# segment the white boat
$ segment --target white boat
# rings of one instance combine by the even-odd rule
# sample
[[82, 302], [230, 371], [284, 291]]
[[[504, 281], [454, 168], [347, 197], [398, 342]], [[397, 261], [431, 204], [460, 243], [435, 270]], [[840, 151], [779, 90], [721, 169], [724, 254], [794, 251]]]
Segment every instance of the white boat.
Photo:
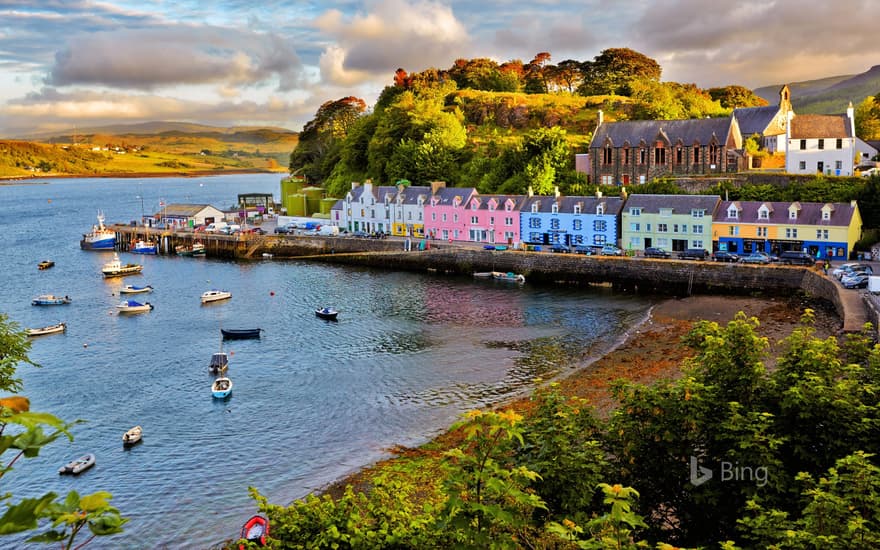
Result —
[[116, 306], [119, 313], [135, 313], [148, 312], [153, 309], [153, 305], [148, 302], [142, 303], [132, 300], [126, 300]]
[[114, 257], [112, 261], [105, 264], [101, 269], [103, 276], [107, 278], [112, 277], [117, 277], [140, 273], [144, 266], [137, 264], [122, 264], [118, 255], [114, 253]]
[[227, 398], [231, 394], [233, 386], [232, 380], [224, 376], [214, 380], [211, 387], [212, 395], [214, 398], [223, 399]]
[[66, 323], [62, 322], [60, 323], [40, 328], [27, 329], [27, 336], [36, 336], [57, 333], [66, 332]]
[[132, 446], [138, 443], [142, 440], [142, 430], [141, 426], [136, 426], [126, 431], [122, 438], [123, 445], [127, 447]]
[[131, 246], [130, 252], [137, 254], [141, 254], [156, 255], [158, 252], [158, 246], [156, 242], [147, 240], [138, 240]]
[[201, 296], [201, 303], [206, 303], [228, 299], [232, 298], [231, 292], [223, 290], [212, 289], [203, 293]]
[[492, 272], [493, 279], [498, 280], [510, 282], [521, 283], [525, 283], [525, 276], [521, 274], [517, 274], [512, 272]]
[[206, 254], [206, 248], [204, 244], [200, 242], [194, 242], [191, 246], [181, 245], [176, 246], [175, 250], [177, 255], [181, 256], [194, 257], [204, 257]]
[[95, 464], [95, 455], [90, 453], [78, 458], [59, 468], [59, 474], [71, 474], [76, 475], [89, 468]]
[[104, 225], [104, 215], [100, 211], [97, 216], [98, 224], [94, 226], [91, 232], [83, 235], [83, 238], [80, 243], [81, 249], [86, 250], [114, 250], [116, 242], [116, 235], [114, 231], [107, 229]]
[[36, 306], [59, 305], [65, 305], [71, 303], [71, 299], [66, 295], [62, 297], [50, 294], [46, 294], [38, 296], [32, 300], [31, 304]]
[[127, 285], [118, 291], [121, 294], [128, 294], [143, 293], [152, 292], [153, 288], [151, 285], [138, 286], [136, 285]]

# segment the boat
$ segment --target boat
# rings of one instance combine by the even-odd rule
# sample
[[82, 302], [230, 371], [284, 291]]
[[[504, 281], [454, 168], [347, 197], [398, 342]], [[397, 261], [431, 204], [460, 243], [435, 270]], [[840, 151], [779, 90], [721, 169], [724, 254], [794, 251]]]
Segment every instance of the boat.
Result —
[[142, 303], [132, 300], [126, 300], [116, 306], [120, 314], [121, 313], [135, 313], [148, 312], [153, 309], [153, 305], [148, 302]]
[[200, 242], [196, 242], [191, 245], [179, 245], [175, 247], [175, 251], [178, 256], [193, 257], [204, 257], [206, 254], [206, 248], [204, 244]]
[[130, 447], [135, 445], [141, 442], [142, 438], [142, 430], [141, 426], [136, 426], [126, 431], [122, 438], [124, 448], [125, 447]]
[[221, 374], [227, 370], [228, 366], [228, 354], [224, 352], [220, 351], [212, 355], [208, 368], [209, 372], [216, 374]]
[[264, 330], [260, 328], [254, 329], [220, 329], [223, 339], [260, 339], [260, 333]]
[[127, 285], [118, 291], [121, 294], [131, 294], [152, 292], [153, 288], [151, 285], [138, 286], [136, 285]]
[[232, 297], [231, 292], [223, 290], [212, 289], [203, 293], [201, 296], [201, 303], [206, 303], [229, 299]]
[[43, 294], [31, 300], [32, 305], [37, 306], [62, 305], [71, 304], [71, 299], [66, 295], [62, 297], [51, 294]]
[[476, 278], [492, 278], [493, 276], [493, 272], [476, 272], [472, 275]]
[[[255, 515], [245, 522], [240, 533], [240, 538], [260, 546], [265, 546], [267, 542], [267, 538], [269, 534], [269, 520], [259, 515]], [[245, 545], [239, 545], [240, 550], [244, 550]]]
[[114, 257], [112, 261], [105, 264], [102, 268], [102, 273], [105, 278], [118, 277], [140, 273], [144, 267], [139, 264], [122, 264], [117, 253]]
[[233, 385], [232, 380], [224, 376], [223, 377], [217, 378], [213, 381], [211, 387], [212, 395], [214, 398], [223, 399], [228, 398], [232, 391]]
[[325, 320], [329, 320], [336, 321], [337, 319], [338, 311], [333, 308], [329, 307], [325, 307], [321, 308], [317, 308], [315, 311], [315, 315], [320, 318]]
[[54, 266], [55, 265], [54, 261], [49, 260], [46, 260], [39, 262], [38, 267], [39, 270], [43, 270], [48, 269]]
[[152, 241], [138, 240], [131, 246], [130, 252], [136, 254], [140, 254], [157, 255], [158, 251], [158, 246], [156, 242]]
[[37, 336], [65, 332], [66, 330], [66, 323], [62, 322], [57, 324], [44, 327], [38, 328], [27, 329], [27, 337]]
[[105, 250], [114, 250], [116, 243], [116, 235], [114, 231], [107, 229], [104, 225], [104, 215], [100, 210], [97, 216], [98, 224], [92, 227], [92, 231], [84, 235], [80, 243], [81, 249], [86, 250], [94, 250], [98, 251]]
[[492, 272], [493, 279], [498, 280], [510, 282], [523, 283], [525, 282], [525, 276], [521, 274], [517, 274], [512, 272]]
[[59, 474], [68, 474], [77, 475], [83, 471], [95, 465], [95, 455], [90, 453], [78, 458], [59, 468]]

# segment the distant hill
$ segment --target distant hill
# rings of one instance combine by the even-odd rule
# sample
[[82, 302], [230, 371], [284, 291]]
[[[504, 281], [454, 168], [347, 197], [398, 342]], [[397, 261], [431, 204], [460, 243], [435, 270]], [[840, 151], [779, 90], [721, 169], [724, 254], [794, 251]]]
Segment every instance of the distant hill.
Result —
[[296, 132], [280, 127], [244, 126], [223, 127], [182, 122], [166, 121], [153, 121], [144, 123], [126, 124], [119, 124], [95, 127], [72, 128], [62, 131], [45, 132], [16, 137], [20, 140], [52, 142], [61, 142], [66, 139], [69, 144], [76, 135], [78, 141], [80, 137], [94, 134], [113, 135], [136, 135], [141, 136], [163, 134], [175, 132], [183, 134], [233, 134], [241, 132], [268, 131], [280, 134], [296, 134]]
[[[789, 83], [792, 92], [791, 99], [795, 112], [800, 113], [832, 114], [844, 112], [851, 101], [855, 107], [869, 96], [873, 96], [880, 93], [880, 65], [872, 67], [864, 73], [853, 75], [844, 75], [794, 83]], [[778, 103], [778, 93], [783, 84], [776, 84], [755, 89], [754, 93], [773, 104]]]

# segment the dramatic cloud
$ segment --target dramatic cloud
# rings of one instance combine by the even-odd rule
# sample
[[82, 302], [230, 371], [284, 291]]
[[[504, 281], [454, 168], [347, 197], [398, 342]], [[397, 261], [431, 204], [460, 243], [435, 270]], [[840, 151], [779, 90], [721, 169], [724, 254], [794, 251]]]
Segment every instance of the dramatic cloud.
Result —
[[292, 45], [286, 40], [276, 35], [216, 27], [172, 25], [161, 28], [112, 31], [79, 36], [70, 41], [68, 47], [58, 53], [48, 81], [54, 86], [82, 85], [96, 85], [124, 89], [149, 90], [181, 84], [220, 84], [238, 86], [262, 83], [277, 77], [281, 91], [293, 89], [301, 79], [302, 66]]

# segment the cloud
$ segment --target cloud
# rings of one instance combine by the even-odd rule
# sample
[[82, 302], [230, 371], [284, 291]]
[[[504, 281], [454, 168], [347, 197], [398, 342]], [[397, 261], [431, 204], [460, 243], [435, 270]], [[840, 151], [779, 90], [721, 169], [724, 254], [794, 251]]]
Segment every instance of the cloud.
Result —
[[313, 21], [316, 27], [336, 42], [322, 52], [320, 64], [322, 78], [331, 84], [351, 85], [374, 78], [382, 78], [390, 82], [394, 71], [400, 67], [413, 71], [420, 71], [432, 66], [447, 67], [469, 50], [470, 38], [466, 29], [447, 6], [432, 1], [381, 0], [372, 6], [372, 12], [347, 16], [337, 10], [329, 10]]
[[92, 85], [122, 89], [155, 90], [164, 87], [190, 84], [218, 84], [230, 86], [254, 85], [276, 78], [280, 90], [294, 89], [302, 81], [302, 65], [292, 44], [285, 38], [272, 34], [218, 27], [175, 24], [160, 28], [128, 29], [77, 36], [71, 39], [67, 47], [56, 54], [54, 65], [51, 69], [48, 83], [55, 86]]

